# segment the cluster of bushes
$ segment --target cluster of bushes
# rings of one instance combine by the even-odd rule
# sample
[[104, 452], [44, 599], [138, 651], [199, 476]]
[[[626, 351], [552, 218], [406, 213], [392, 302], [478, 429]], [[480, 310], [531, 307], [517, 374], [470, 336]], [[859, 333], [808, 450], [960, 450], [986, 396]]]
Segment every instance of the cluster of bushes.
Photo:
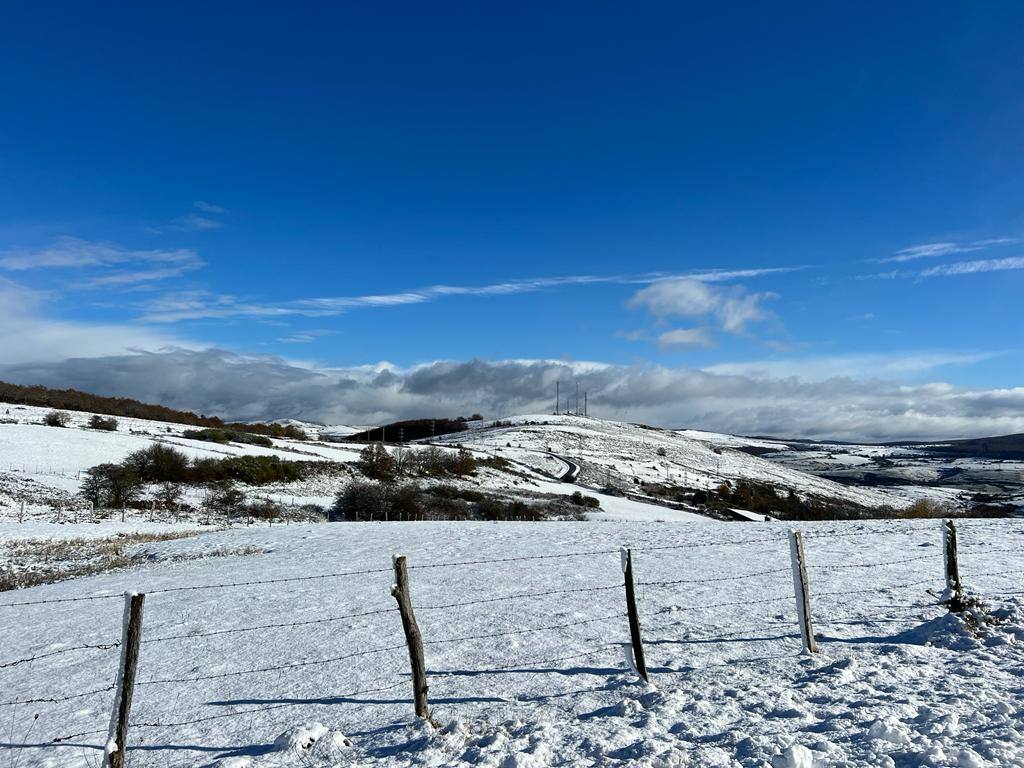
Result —
[[337, 497], [328, 514], [329, 521], [416, 520], [536, 521], [548, 519], [582, 519], [582, 507], [570, 501], [552, 500], [536, 503], [504, 499], [472, 489], [461, 489], [448, 485], [436, 485], [425, 489], [415, 484], [388, 484], [353, 480]]
[[600, 500], [595, 497], [585, 495], [577, 490], [569, 497], [571, 503], [577, 506], [588, 508], [600, 508]]
[[895, 513], [898, 517], [920, 519], [929, 518], [946, 518], [954, 515], [955, 511], [949, 504], [932, 500], [922, 498], [914, 502], [908, 507]]
[[273, 445], [272, 441], [267, 437], [263, 435], [241, 432], [234, 430], [213, 428], [198, 430], [186, 430], [181, 434], [185, 438], [224, 444], [231, 442], [269, 447]]
[[361, 451], [357, 467], [364, 476], [370, 479], [390, 483], [404, 477], [461, 477], [472, 475], [477, 470], [477, 461], [468, 450], [461, 448], [455, 452], [447, 451], [434, 447], [414, 451], [402, 450], [393, 454], [387, 451], [382, 444], [376, 443], [368, 446]]
[[[69, 414], [65, 412], [57, 410], [52, 410], [45, 414], [42, 419], [42, 424], [48, 426], [64, 428], [68, 426], [71, 420]], [[111, 417], [105, 417], [98, 415], [92, 415], [86, 425], [92, 429], [107, 431], [116, 431], [118, 427], [118, 419]]]
[[204, 484], [213, 487], [238, 482], [253, 486], [279, 482], [292, 482], [303, 478], [311, 468], [307, 463], [287, 461], [274, 456], [238, 456], [219, 459], [209, 458], [192, 459], [175, 449], [159, 443], [129, 454], [121, 463], [104, 463], [88, 470], [81, 494], [98, 507], [121, 507], [131, 505], [146, 483], [159, 483], [167, 501], [171, 502], [181, 495], [180, 485]]
[[787, 520], [837, 520], [898, 517], [898, 512], [887, 506], [874, 508], [844, 500], [813, 497], [803, 498], [790, 488], [783, 495], [770, 485], [748, 481], [740, 481], [733, 485], [729, 482], [722, 483], [716, 491], [694, 493], [692, 501], [704, 503], [713, 508], [734, 507]]
[[[105, 415], [145, 419], [203, 427], [222, 428], [274, 437], [303, 440], [307, 438], [303, 430], [290, 425], [226, 423], [218, 417], [208, 417], [190, 412], [177, 410], [158, 405], [143, 403], [134, 399], [103, 397], [71, 389], [59, 390], [38, 386], [24, 386], [0, 381], [0, 401], [10, 403], [96, 413]], [[51, 426], [66, 426], [66, 424], [54, 424]]]

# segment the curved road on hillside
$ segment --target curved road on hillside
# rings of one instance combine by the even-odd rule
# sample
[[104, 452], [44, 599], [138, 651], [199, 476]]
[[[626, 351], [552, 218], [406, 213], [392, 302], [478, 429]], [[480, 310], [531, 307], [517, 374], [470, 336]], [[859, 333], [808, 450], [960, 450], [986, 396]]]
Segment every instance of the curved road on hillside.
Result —
[[562, 482], [572, 483], [577, 480], [581, 472], [581, 465], [563, 456], [549, 452], [549, 455], [565, 463], [567, 467], [566, 471], [556, 479]]

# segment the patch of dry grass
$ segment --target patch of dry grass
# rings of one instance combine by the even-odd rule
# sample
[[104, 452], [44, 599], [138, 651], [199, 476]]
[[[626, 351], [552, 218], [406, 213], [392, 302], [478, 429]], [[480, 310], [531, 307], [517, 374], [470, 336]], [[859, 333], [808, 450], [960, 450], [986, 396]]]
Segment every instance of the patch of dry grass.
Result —
[[[175, 540], [196, 536], [196, 531], [157, 533], [121, 533], [105, 538], [33, 539], [10, 541], [0, 547], [0, 591], [12, 590], [77, 578], [128, 568], [148, 561], [147, 557], [130, 554], [129, 548], [139, 544]], [[163, 561], [170, 562], [221, 556], [255, 554], [264, 551], [257, 547], [247, 546], [189, 553], [175, 553]]]

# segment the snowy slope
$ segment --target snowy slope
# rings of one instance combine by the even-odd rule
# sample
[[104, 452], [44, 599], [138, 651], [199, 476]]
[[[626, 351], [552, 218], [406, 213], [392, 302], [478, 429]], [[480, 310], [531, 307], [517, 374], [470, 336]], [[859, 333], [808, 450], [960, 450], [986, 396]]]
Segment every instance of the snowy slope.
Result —
[[[474, 477], [454, 484], [517, 495], [542, 494], [569, 495], [578, 489], [571, 483], [551, 483], [578, 470], [574, 483], [608, 502], [592, 517], [653, 520], [688, 519], [693, 511], [659, 506], [642, 492], [641, 483], [660, 483], [692, 489], [715, 489], [724, 481], [750, 480], [802, 495], [846, 501], [870, 507], [904, 507], [922, 496], [960, 504], [965, 495], [955, 487], [899, 485], [874, 488], [842, 484], [790, 466], [788, 455], [802, 452], [779, 450], [773, 462], [736, 449], [744, 447], [773, 448], [774, 442], [696, 432], [674, 432], [625, 423], [572, 416], [527, 415], [505, 421], [473, 423], [468, 431], [436, 437], [432, 443], [450, 451], [463, 444], [479, 458], [500, 457], [512, 462], [511, 471], [482, 467]], [[129, 453], [157, 442], [170, 445], [194, 457], [219, 457], [237, 455], [270, 455], [292, 460], [354, 463], [362, 445], [329, 441], [273, 439], [273, 447], [202, 442], [181, 437], [187, 426], [137, 419], [120, 419], [117, 433], [83, 429], [91, 414], [71, 412], [72, 424], [64, 430], [39, 424], [48, 409], [12, 405], [3, 409], [5, 423], [0, 423], [0, 520], [19, 515], [21, 502], [27, 499], [27, 516], [52, 516], [56, 510], [83, 504], [76, 496], [83, 471], [99, 463], [120, 461]], [[349, 479], [336, 474], [306, 482], [263, 489], [259, 493], [296, 504], [328, 505]], [[610, 485], [630, 494], [630, 500], [601, 496], [597, 490]], [[935, 481], [934, 471], [921, 470], [920, 482]], [[854, 466], [862, 460], [844, 453], [846, 466]], [[429, 440], [400, 450], [426, 450]]]
[[[552, 474], [563, 472], [566, 465], [557, 458], [563, 456], [582, 465], [581, 482], [593, 486], [615, 485], [628, 490], [640, 483], [664, 483], [711, 490], [723, 482], [747, 479], [769, 484], [780, 490], [791, 489], [801, 494], [849, 501], [871, 507], [889, 505], [898, 508], [905, 507], [917, 497], [935, 495], [931, 489], [895, 488], [867, 488], [847, 486], [736, 450], [712, 444], [707, 438], [712, 433], [700, 433], [702, 440], [686, 434], [624, 423], [572, 416], [528, 415], [511, 419], [497, 425], [444, 436], [436, 442], [459, 443], [479, 451], [488, 451]], [[743, 438], [733, 438], [733, 445], [743, 444]]]
[[[976, 637], [938, 606], [926, 589], [942, 587], [939, 523], [804, 524], [814, 614], [822, 651], [816, 658], [800, 655], [785, 532], [774, 524], [405, 523], [298, 526], [223, 531], [151, 545], [162, 554], [249, 545], [267, 551], [258, 555], [172, 562], [160, 558], [148, 567], [0, 595], [0, 700], [78, 698], [2, 707], [5, 729], [0, 764], [73, 768], [98, 765], [111, 699], [110, 686], [118, 659], [116, 648], [70, 651], [11, 666], [11, 661], [118, 639], [123, 589], [149, 591], [129, 753], [132, 768], [191, 766], [227, 768], [336, 768], [343, 766], [813, 766], [1024, 766], [1020, 690], [1024, 672], [1024, 609], [1018, 584], [1024, 565], [1024, 526], [1018, 522], [965, 521], [961, 527], [961, 569], [971, 592], [988, 597], [1003, 621]], [[408, 555], [412, 593], [426, 649], [434, 728], [412, 719], [407, 658], [390, 588], [393, 552]], [[617, 546], [632, 545], [650, 682], [644, 685], [630, 668]], [[273, 579], [275, 583], [163, 592], [157, 590]], [[10, 608], [11, 602], [72, 599]]]
[[[220, 457], [238, 455], [270, 455], [289, 460], [354, 463], [363, 445], [329, 441], [273, 439], [272, 448], [232, 443], [223, 445], [183, 438], [182, 434], [192, 426], [130, 418], [120, 418], [117, 432], [84, 429], [91, 415], [83, 412], [68, 412], [72, 423], [66, 428], [47, 427], [39, 423], [49, 409], [26, 406], [9, 405], [0, 412], [8, 423], [0, 423], [0, 520], [18, 518], [22, 501], [26, 501], [26, 517], [51, 519], [84, 504], [77, 496], [84, 471], [103, 462], [119, 462], [133, 451], [158, 443], [169, 445], [193, 457]], [[482, 467], [472, 479], [451, 482], [457, 485], [511, 493], [529, 499], [537, 494], [569, 495], [578, 489], [570, 485], [549, 482], [552, 475], [564, 473], [567, 463], [543, 452], [525, 452], [511, 473]], [[346, 476], [331, 475], [290, 484], [258, 488], [252, 492], [288, 504], [329, 506], [348, 480]], [[607, 502], [595, 517], [660, 520], [696, 519], [692, 513], [591, 493]], [[499, 454], [490, 449], [475, 452], [479, 459]], [[408, 445], [399, 450], [427, 450], [428, 445]], [[195, 504], [200, 500], [200, 491], [193, 491], [188, 498]], [[441, 446], [442, 450], [455, 451], [454, 446]]]

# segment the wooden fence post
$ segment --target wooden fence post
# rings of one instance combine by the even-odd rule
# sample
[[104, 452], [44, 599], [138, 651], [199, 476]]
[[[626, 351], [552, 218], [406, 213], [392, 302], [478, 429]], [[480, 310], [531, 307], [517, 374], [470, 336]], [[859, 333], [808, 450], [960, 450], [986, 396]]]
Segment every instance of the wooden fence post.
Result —
[[789, 535], [791, 562], [798, 616], [804, 653], [817, 653], [818, 649], [814, 636], [810, 606], [808, 582], [802, 537], [801, 532], [794, 530], [790, 530]]
[[622, 546], [620, 550], [622, 568], [624, 576], [626, 602], [634, 661], [637, 673], [647, 682], [649, 678], [646, 666], [634, 588], [631, 549]]
[[955, 524], [949, 518], [943, 521], [943, 543], [945, 568], [946, 588], [943, 599], [950, 611], [957, 612], [963, 611], [966, 606], [958, 566], [957, 533]]
[[115, 685], [115, 694], [107, 741], [104, 751], [103, 768], [123, 768], [126, 764], [126, 755], [129, 720], [137, 669], [142, 630], [143, 612], [145, 595], [141, 593], [125, 593], [125, 601], [121, 647], [121, 658]]
[[391, 591], [398, 604], [408, 649], [413, 679], [413, 687], [415, 714], [419, 717], [429, 720], [429, 714], [427, 694], [428, 688], [421, 634], [413, 610], [411, 602], [405, 556], [394, 555], [393, 562], [395, 577], [395, 583]]

